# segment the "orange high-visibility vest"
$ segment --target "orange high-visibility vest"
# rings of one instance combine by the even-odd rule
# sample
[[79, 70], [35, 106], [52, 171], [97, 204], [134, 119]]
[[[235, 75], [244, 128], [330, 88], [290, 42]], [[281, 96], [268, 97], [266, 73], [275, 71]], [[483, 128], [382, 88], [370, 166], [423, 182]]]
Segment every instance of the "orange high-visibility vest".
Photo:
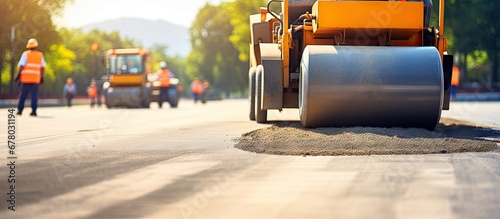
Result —
[[97, 96], [97, 87], [95, 86], [90, 86], [88, 90], [88, 97], [91, 98], [96, 98]]
[[459, 84], [459, 80], [460, 74], [459, 68], [457, 66], [453, 66], [452, 73], [452, 78], [451, 85], [456, 86], [460, 85]]
[[41, 72], [43, 56], [43, 53], [39, 51], [33, 50], [29, 50], [24, 52], [27, 56], [27, 60], [26, 64], [20, 74], [20, 82], [23, 83], [36, 84], [40, 84], [41, 78]]
[[160, 87], [169, 87], [170, 85], [170, 74], [171, 74], [170, 70], [166, 69], [162, 70], [161, 70], [158, 76], [158, 80], [160, 81]]
[[203, 87], [200, 81], [199, 81], [196, 80], [192, 82], [192, 93], [196, 94], [200, 94], [203, 93]]

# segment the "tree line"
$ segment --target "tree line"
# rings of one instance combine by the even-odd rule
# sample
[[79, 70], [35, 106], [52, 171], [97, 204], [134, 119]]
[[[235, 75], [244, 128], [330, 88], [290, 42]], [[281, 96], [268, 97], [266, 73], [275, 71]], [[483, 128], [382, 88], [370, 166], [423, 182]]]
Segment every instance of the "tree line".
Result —
[[[60, 96], [67, 77], [73, 77], [81, 95], [93, 76], [93, 67], [96, 55], [90, 49], [91, 42], [98, 42], [101, 48], [116, 48], [141, 47], [134, 39], [125, 38], [117, 32], [108, 32], [101, 30], [86, 32], [77, 29], [57, 28], [53, 22], [53, 16], [60, 14], [65, 4], [73, 0], [0, 0], [0, 13], [2, 17], [0, 24], [0, 97], [15, 97], [17, 86], [12, 79], [13, 74], [17, 73], [17, 63], [28, 39], [35, 36], [40, 44], [39, 49], [45, 53], [47, 64], [45, 83], [41, 88], [41, 96], [50, 97]], [[171, 68], [181, 79], [181, 84], [187, 87], [194, 77], [210, 80], [212, 86], [220, 89], [228, 96], [245, 96], [247, 92], [249, 41], [249, 14], [259, 13], [259, 8], [266, 5], [267, 0], [233, 0], [214, 5], [207, 3], [199, 11], [189, 30], [192, 50], [185, 58], [168, 55], [168, 47], [164, 45], [155, 45], [148, 49], [156, 62], [166, 60]], [[449, 53], [454, 55], [461, 70], [461, 83], [463, 87], [472, 82], [476, 82], [491, 90], [499, 88], [500, 34], [500, 1], [488, 0], [446, 0], [445, 35], [449, 41]], [[438, 26], [439, 1], [435, 0], [431, 25]], [[102, 75], [104, 66], [98, 61], [98, 68]]]
[[[453, 54], [458, 55], [458, 64], [463, 74], [461, 79], [467, 82], [477, 82], [482, 84], [489, 89], [500, 89], [500, 77], [499, 73], [500, 57], [500, 1], [492, 0], [446, 0], [447, 5], [445, 14], [447, 31], [448, 35], [452, 37], [450, 50]], [[434, 11], [438, 10], [435, 7]]]

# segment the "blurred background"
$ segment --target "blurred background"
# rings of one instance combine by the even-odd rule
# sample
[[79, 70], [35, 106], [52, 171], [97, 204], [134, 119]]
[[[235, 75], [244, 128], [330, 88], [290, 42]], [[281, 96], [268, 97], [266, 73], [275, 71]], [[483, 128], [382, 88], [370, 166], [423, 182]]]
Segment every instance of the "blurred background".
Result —
[[[40, 91], [40, 98], [59, 98], [62, 94], [63, 87], [68, 77], [73, 78], [80, 94], [85, 95], [85, 89], [95, 75], [94, 66], [99, 78], [107, 73], [104, 66], [98, 61], [104, 51], [114, 48], [127, 48], [142, 47], [150, 52], [153, 60], [152, 69], [157, 70], [160, 61], [166, 61], [171, 69], [180, 79], [182, 85], [187, 87], [194, 77], [207, 80], [227, 98], [246, 97], [248, 91], [249, 15], [259, 13], [259, 8], [266, 5], [267, 0], [194, 0], [184, 1], [140, 0], [0, 0], [0, 99], [17, 98], [18, 87], [12, 78], [17, 72], [17, 64], [29, 38], [34, 37], [40, 42], [39, 50], [44, 52], [47, 63], [45, 82]], [[500, 43], [500, 1], [492, 0], [446, 0], [445, 25], [445, 35], [448, 39], [449, 53], [455, 55], [455, 64], [461, 72], [458, 93], [498, 92], [500, 87], [499, 79]], [[435, 0], [431, 26], [438, 26], [439, 1]], [[100, 47], [94, 52], [90, 45], [95, 42]]]

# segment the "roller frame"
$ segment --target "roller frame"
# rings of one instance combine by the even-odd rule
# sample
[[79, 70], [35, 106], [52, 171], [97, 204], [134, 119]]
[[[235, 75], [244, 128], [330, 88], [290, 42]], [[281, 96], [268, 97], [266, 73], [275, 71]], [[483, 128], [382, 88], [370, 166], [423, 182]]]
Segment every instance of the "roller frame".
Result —
[[[416, 90], [422, 99], [432, 99], [428, 105], [432, 105], [431, 110], [410, 101], [410, 105], [417, 111], [423, 111], [415, 116], [408, 114], [402, 116], [393, 106], [385, 106], [382, 100], [378, 109], [374, 109], [373, 113], [380, 113], [385, 119], [390, 118], [402, 121], [386, 122], [377, 119], [371, 120], [365, 118], [366, 123], [354, 118], [352, 122], [328, 123], [311, 123], [307, 121], [302, 121], [303, 126], [310, 127], [335, 126], [341, 127], [348, 126], [418, 127], [433, 130], [439, 121], [442, 110], [447, 110], [449, 106], [449, 94], [452, 60], [450, 55], [443, 55], [446, 50], [446, 39], [444, 35], [444, 1], [440, 0], [440, 17], [439, 33], [433, 32], [435, 39], [432, 44], [425, 40], [425, 29], [422, 25], [423, 13], [421, 2], [406, 3], [386, 2], [372, 2], [352, 1], [338, 2], [317, 0], [282, 0], [282, 16], [269, 19], [270, 16], [251, 15], [251, 41], [250, 46], [251, 68], [262, 66], [261, 75], [262, 77], [260, 95], [255, 90], [255, 107], [251, 109], [260, 110], [291, 108], [301, 108], [303, 101], [301, 86], [305, 80], [303, 78], [295, 79], [294, 75], [299, 75], [298, 67], [300, 56], [308, 46], [323, 45], [335, 45], [339, 44], [356, 47], [371, 46], [386, 49], [412, 47], [409, 54], [427, 46], [435, 49], [428, 60], [433, 63], [432, 78], [426, 78], [422, 76], [421, 80], [425, 81], [424, 85], [418, 85]], [[348, 20], [339, 19], [327, 11], [332, 5], [359, 6], [364, 10], [371, 10], [372, 6], [376, 6], [380, 9], [398, 4], [417, 18], [411, 20], [399, 19], [389, 20], [392, 22], [366, 32], [369, 33], [379, 32], [385, 36], [381, 46], [381, 35], [372, 35], [367, 44], [357, 44], [348, 33], [353, 31], [350, 26], [342, 27], [343, 38], [339, 41], [329, 35], [337, 33], [336, 28], [349, 23]], [[298, 29], [292, 21], [306, 11], [318, 12], [312, 16], [312, 26], [305, 26]], [[385, 69], [403, 79], [396, 81], [396, 85], [406, 86], [402, 81], [412, 78], [396, 72], [405, 70], [405, 62], [411, 63], [412, 58], [408, 58], [397, 65], [396, 70]], [[395, 104], [399, 101], [405, 102], [405, 98], [410, 99], [415, 97], [409, 92], [405, 94], [397, 94], [393, 97], [386, 99]], [[426, 84], [434, 88], [433, 94], [424, 94], [419, 89], [426, 90]], [[276, 23], [280, 23], [286, 28], [280, 31], [272, 32]], [[364, 63], [356, 59], [352, 60], [346, 59], [345, 62], [349, 62], [353, 65], [358, 65]], [[375, 80], [373, 84], [364, 84], [375, 91], [379, 86]], [[321, 27], [317, 26], [318, 14], [322, 17]], [[367, 22], [374, 22], [366, 16], [361, 19]], [[303, 31], [303, 36], [297, 36], [294, 31]], [[361, 22], [357, 30], [361, 32], [364, 26]], [[391, 16], [408, 17], [405, 15], [396, 13]], [[390, 77], [391, 73], [380, 73], [384, 77]], [[365, 104], [377, 102], [368, 98]], [[380, 15], [387, 12], [381, 10], [374, 15]], [[319, 14], [319, 4], [324, 5], [320, 8], [325, 10]], [[347, 82], [342, 86], [357, 86]], [[391, 54], [391, 49], [381, 53]], [[388, 60], [379, 59], [380, 64]], [[372, 110], [361, 110], [369, 114]], [[320, 108], [325, 105], [319, 105], [312, 108]], [[259, 21], [258, 17], [268, 18]], [[414, 120], [413, 122], [404, 121], [405, 119]], [[258, 82], [258, 73], [254, 81]], [[338, 104], [350, 104], [342, 101]], [[363, 99], [358, 95], [355, 99]], [[420, 123], [416, 120], [426, 120]], [[333, 19], [326, 19], [331, 15]], [[421, 66], [426, 66], [422, 61]], [[322, 82], [328, 83], [328, 79]], [[278, 37], [273, 35], [279, 33]]]

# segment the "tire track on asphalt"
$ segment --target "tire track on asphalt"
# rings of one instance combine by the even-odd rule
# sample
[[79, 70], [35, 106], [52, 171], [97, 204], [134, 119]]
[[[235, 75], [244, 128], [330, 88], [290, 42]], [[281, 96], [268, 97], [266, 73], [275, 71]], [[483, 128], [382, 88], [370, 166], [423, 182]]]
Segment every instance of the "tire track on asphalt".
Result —
[[32, 204], [24, 206], [15, 212], [10, 212], [5, 215], [20, 218], [33, 218], [34, 214], [38, 218], [65, 218], [65, 219], [86, 217], [94, 213], [118, 203], [129, 201], [138, 198], [175, 182], [184, 177], [202, 172], [219, 164], [219, 161], [203, 161], [202, 156], [186, 155], [155, 164], [122, 174], [116, 176], [111, 179], [74, 190], [74, 191]]

